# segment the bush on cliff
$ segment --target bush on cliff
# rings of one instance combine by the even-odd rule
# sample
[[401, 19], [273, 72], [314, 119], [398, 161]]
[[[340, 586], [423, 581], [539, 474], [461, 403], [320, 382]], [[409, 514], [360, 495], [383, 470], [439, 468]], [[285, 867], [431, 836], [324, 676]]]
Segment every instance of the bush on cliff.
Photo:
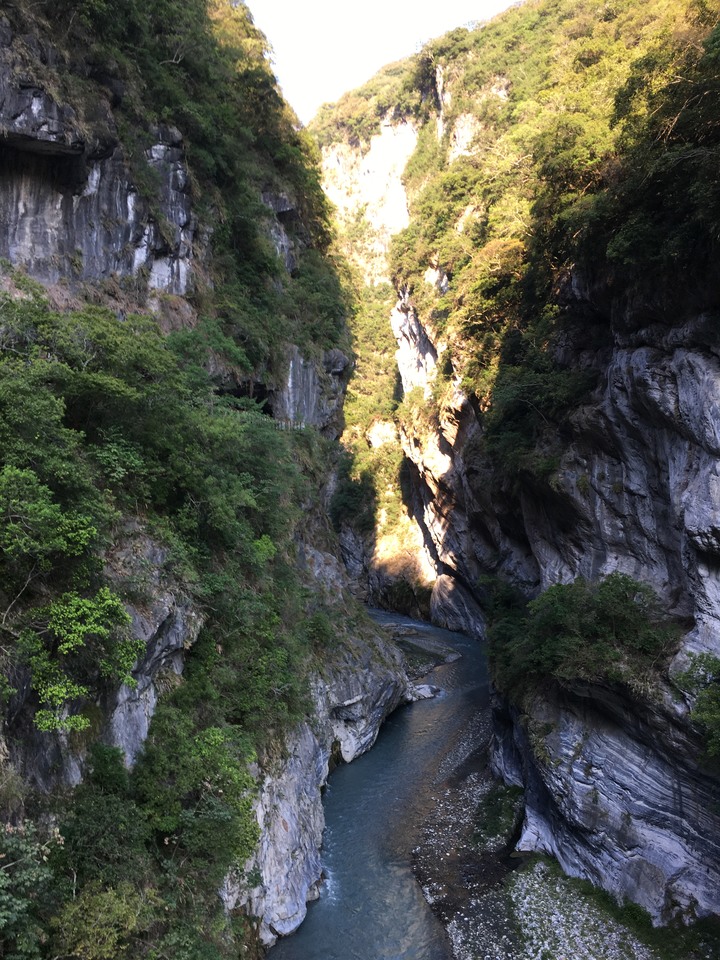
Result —
[[569, 584], [554, 585], [526, 605], [505, 586], [496, 586], [489, 635], [491, 664], [499, 687], [512, 696], [546, 678], [552, 678], [562, 683], [576, 680], [620, 682], [639, 689], [645, 689], [664, 666], [679, 638], [678, 631], [661, 613], [656, 597], [651, 588], [622, 573], [613, 573], [601, 581], [591, 582], [581, 579]]
[[690, 667], [677, 679], [682, 688], [690, 692], [695, 698], [691, 713], [692, 719], [699, 724], [705, 735], [705, 748], [707, 757], [717, 765], [720, 760], [720, 658], [706, 654], [692, 656]]

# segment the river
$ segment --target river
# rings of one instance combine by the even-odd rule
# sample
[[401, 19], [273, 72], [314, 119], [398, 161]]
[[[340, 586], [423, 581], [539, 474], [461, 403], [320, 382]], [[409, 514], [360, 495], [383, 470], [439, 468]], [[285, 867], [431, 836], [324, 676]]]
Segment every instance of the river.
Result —
[[331, 776], [324, 800], [326, 823], [323, 851], [325, 879], [319, 900], [310, 905], [307, 918], [297, 933], [280, 941], [269, 953], [270, 960], [452, 960], [452, 951], [445, 930], [426, 901], [412, 871], [412, 857], [426, 819], [437, 806], [439, 787], [447, 777], [447, 765], [488, 710], [488, 675], [483, 645], [467, 637], [395, 615], [375, 612], [376, 621], [391, 628], [446, 645], [461, 655], [459, 659], [436, 666], [426, 680], [442, 689], [438, 696], [400, 708], [386, 721], [372, 750], [352, 763], [339, 767]]

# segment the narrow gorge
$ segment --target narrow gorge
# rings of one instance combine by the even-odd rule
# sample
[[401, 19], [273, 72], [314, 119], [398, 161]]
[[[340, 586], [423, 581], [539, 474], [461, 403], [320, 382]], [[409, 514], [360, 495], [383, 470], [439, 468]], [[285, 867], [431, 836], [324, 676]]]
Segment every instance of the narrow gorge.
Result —
[[[327, 896], [323, 796], [331, 771], [369, 751], [386, 721], [415, 747], [397, 760], [422, 781], [382, 814], [402, 855], [403, 884], [430, 904], [428, 943], [403, 942], [404, 957], [476, 959], [709, 960], [720, 947], [720, 492], [720, 365], [717, 251], [720, 232], [720, 21], [711, 2], [527, 0], [488, 23], [473, 23], [423, 45], [302, 125], [280, 94], [266, 41], [244, 3], [227, 0], [7, 0], [0, 11], [0, 728], [0, 956], [13, 960], [204, 960], [298, 954], [289, 939], [315, 899]], [[372, 833], [375, 787], [355, 773], [350, 791], [364, 796]], [[329, 936], [311, 949], [348, 960], [350, 947]], [[364, 960], [377, 958], [359, 926], [352, 948]]]

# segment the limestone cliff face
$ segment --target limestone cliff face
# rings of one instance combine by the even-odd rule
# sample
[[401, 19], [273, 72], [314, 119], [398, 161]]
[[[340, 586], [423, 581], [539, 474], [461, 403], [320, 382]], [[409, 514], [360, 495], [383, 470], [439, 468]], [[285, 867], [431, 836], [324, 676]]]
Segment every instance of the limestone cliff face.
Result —
[[367, 281], [373, 283], [388, 280], [386, 254], [390, 237], [408, 225], [409, 219], [406, 193], [402, 180], [403, 170], [417, 143], [417, 130], [409, 121], [398, 124], [389, 119], [382, 123], [379, 133], [372, 137], [367, 148], [361, 150], [344, 143], [336, 143], [323, 149], [324, 188], [329, 198], [336, 206], [342, 220], [348, 228], [351, 224], [362, 227], [360, 236], [353, 238], [353, 258], [360, 262]]
[[[126, 522], [105, 558], [105, 571], [109, 581], [122, 590], [132, 582], [136, 599], [126, 603], [133, 634], [144, 642], [145, 650], [132, 670], [132, 684], [107, 691], [96, 705], [94, 735], [108, 744], [122, 748], [128, 768], [133, 766], [142, 748], [159, 698], [163, 690], [172, 686], [183, 672], [186, 654], [196, 640], [203, 621], [202, 615], [170, 570], [168, 550], [145, 530], [138, 520]], [[89, 739], [74, 737], [63, 732], [40, 733], [23, 710], [30, 691], [27, 682], [21, 682], [6, 721], [8, 737], [8, 760], [28, 784], [45, 793], [60, 787], [78, 785], [83, 777]]]
[[[0, 255], [44, 282], [102, 280], [123, 277], [140, 278], [152, 290], [183, 295], [191, 288], [199, 226], [193, 212], [180, 132], [170, 126], [153, 129], [154, 143], [145, 151], [145, 160], [156, 178], [156, 209], [152, 211], [138, 189], [120, 143], [109, 97], [99, 97], [92, 126], [83, 125], [73, 107], [61, 104], [29, 74], [26, 59], [20, 54], [25, 38], [14, 36], [7, 20], [0, 21], [0, 128], [3, 134], [0, 149]], [[56, 54], [37, 40], [38, 56], [47, 64]]]
[[294, 428], [315, 427], [334, 440], [341, 433], [342, 406], [348, 378], [352, 369], [351, 359], [337, 348], [325, 352], [320, 361], [304, 358], [296, 345], [290, 345], [288, 352], [286, 376], [269, 392], [268, 401], [273, 417], [284, 424]]

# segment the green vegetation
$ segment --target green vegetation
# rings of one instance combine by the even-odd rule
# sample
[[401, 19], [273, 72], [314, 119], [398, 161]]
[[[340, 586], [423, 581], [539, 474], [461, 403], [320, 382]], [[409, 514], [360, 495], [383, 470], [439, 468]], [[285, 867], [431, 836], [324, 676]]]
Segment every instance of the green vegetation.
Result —
[[[42, 289], [5, 263], [0, 270], [0, 690], [9, 737], [61, 738], [89, 756], [89, 775], [78, 789], [43, 798], [3, 771], [0, 799], [5, 817], [24, 824], [0, 837], [0, 955], [10, 958], [75, 957], [84, 960], [131, 957], [215, 960], [257, 950], [253, 919], [226, 913], [217, 891], [231, 868], [239, 877], [258, 840], [252, 767], [259, 754], [275, 755], [283, 732], [308, 712], [307, 677], [315, 656], [337, 642], [334, 612], [308, 594], [296, 561], [294, 539], [300, 508], [319, 513], [316, 492], [336, 452], [318, 437], [279, 431], [257, 402], [238, 395], [282, 377], [289, 342], [311, 358], [334, 346], [347, 347], [348, 287], [341, 262], [332, 252], [328, 207], [320, 187], [317, 149], [280, 96], [269, 63], [267, 45], [243, 3], [215, 0], [9, 2], [4, 11], [18, 34], [52, 42], [55, 54], [43, 63], [27, 44], [23, 69], [60, 103], [71, 106], [88, 145], [120, 144], [137, 187], [164, 234], [168, 229], [157, 207], [157, 178], [144, 157], [159, 124], [177, 126], [184, 139], [194, 211], [209, 233], [210, 254], [189, 297], [197, 323], [164, 336], [155, 318], [144, 314], [144, 277], [73, 291], [88, 302], [68, 312], [54, 311]], [[122, 681], [133, 685], [132, 670], [146, 645], [130, 635], [125, 605], [145, 611], [160, 586], [203, 624], [180, 679], [171, 670], [155, 679], [162, 693], [142, 756], [128, 774], [120, 752], [97, 744], [105, 706]], [[289, 274], [270, 241], [273, 217], [262, 194], [285, 198], [292, 209], [282, 223], [294, 245], [295, 266]], [[105, 293], [122, 301], [123, 313], [103, 307]], [[83, 266], [74, 253], [69, 263], [76, 278]]]
[[331, 516], [337, 529], [347, 520], [361, 533], [369, 533], [374, 529], [381, 510], [394, 514], [400, 509], [397, 494], [402, 456], [398, 446], [393, 442], [372, 446], [367, 438], [375, 424], [392, 424], [398, 404], [396, 384], [397, 372], [395, 361], [396, 344], [387, 320], [393, 303], [393, 291], [386, 285], [361, 287], [359, 282], [357, 306], [351, 320], [351, 332], [358, 363], [349, 386], [344, 407], [345, 429], [343, 440], [345, 454], [340, 464], [339, 480], [331, 506]]
[[[418, 145], [404, 172], [411, 205], [411, 226], [394, 238], [390, 260], [396, 286], [405, 286], [425, 323], [446, 346], [452, 372], [484, 413], [485, 445], [501, 479], [509, 475], [522, 482], [548, 481], [557, 452], [557, 429], [597, 383], [594, 369], [573, 370], [567, 343], [600, 349], [610, 341], [609, 317], [588, 311], [565, 295], [570, 270], [606, 274], [617, 296], [643, 290], [651, 312], [660, 310], [658, 292], [678, 269], [699, 278], [713, 260], [720, 221], [714, 198], [718, 122], [716, 13], [705, 3], [621, 0], [600, 8], [589, 0], [547, 0], [524, 3], [476, 30], [458, 29], [430, 43], [416, 56], [393, 66], [319, 115], [315, 128], [322, 141], [366, 142], [385, 113], [411, 118], [419, 128]], [[447, 289], [438, 290], [423, 279], [429, 265], [448, 278]], [[443, 136], [438, 138], [437, 118], [442, 95]]]
[[[191, 352], [185, 335], [163, 338], [152, 318], [130, 315], [122, 323], [108, 310], [92, 307], [61, 315], [51, 311], [42, 292], [15, 273], [5, 279], [24, 289], [0, 296], [0, 321], [5, 349], [0, 360], [0, 434], [3, 440], [0, 504], [5, 518], [0, 543], [2, 571], [4, 697], [14, 712], [22, 701], [17, 690], [28, 675], [34, 695], [34, 722], [40, 730], [94, 731], [98, 720], [94, 700], [125, 679], [145, 644], [127, 635], [122, 582], [107, 582], [99, 557], [123, 541], [123, 516], [139, 515], [145, 527], [170, 549], [166, 571], [205, 613], [206, 622], [183, 678], [158, 709], [144, 755], [129, 780], [117, 756], [111, 777], [108, 758], [96, 753], [91, 780], [76, 792], [69, 821], [62, 801], [58, 808], [65, 845], [53, 860], [56, 898], [26, 909], [51, 923], [58, 950], [89, 958], [123, 954], [140, 933], [148, 944], [161, 944], [182, 917], [188, 958], [205, 943], [208, 956], [222, 956], [234, 937], [215, 892], [229, 866], [242, 866], [257, 841], [257, 825], [251, 808], [253, 781], [246, 771], [256, 749], [306, 712], [304, 681], [315, 635], [304, 626], [305, 598], [293, 560], [291, 541], [299, 496], [307, 489], [296, 463], [308, 458], [305, 439], [281, 432], [251, 401], [218, 397], [203, 366], [209, 349], [199, 330]], [[107, 940], [91, 945], [94, 927], [107, 928]]]
[[716, 763], [720, 757], [720, 658], [707, 654], [692, 656], [690, 668], [677, 678], [681, 686], [696, 696], [691, 715], [693, 720], [699, 724], [705, 735], [705, 750], [708, 759]]
[[[720, 28], [716, 27], [703, 39], [693, 37], [680, 44], [656, 51], [637, 67], [618, 101], [616, 114], [623, 130], [623, 182], [610, 185], [591, 211], [599, 222], [607, 258], [617, 272], [616, 285], [624, 284], [629, 296], [640, 294], [656, 304], [659, 299], [676, 306], [677, 292], [669, 281], [671, 275], [683, 274], [694, 290], [713, 269], [720, 230], [720, 212], [713, 170], [720, 155], [720, 121], [716, 108], [719, 87]], [[589, 244], [596, 242], [595, 225], [591, 219], [586, 229]], [[716, 298], [709, 297], [708, 306], [716, 308]]]
[[3, 943], [3, 955], [10, 960], [39, 960], [45, 937], [42, 922], [43, 913], [53, 898], [53, 873], [47, 862], [53, 846], [60, 842], [57, 830], [46, 838], [39, 838], [36, 828], [29, 822], [19, 827], [3, 823], [0, 829], [0, 927]]
[[321, 146], [343, 140], [357, 146], [368, 144], [373, 135], [379, 132], [381, 121], [388, 117], [397, 120], [417, 113], [422, 101], [422, 93], [413, 85], [405, 60], [383, 67], [367, 84], [357, 90], [344, 94], [336, 104], [324, 104], [313, 121], [312, 129]]
[[524, 814], [524, 805], [525, 793], [522, 788], [508, 785], [498, 781], [493, 783], [486, 795], [482, 797], [475, 815], [475, 825], [473, 835], [473, 843], [483, 852], [511, 849], [513, 836], [519, 828]]
[[579, 578], [574, 583], [554, 585], [526, 605], [507, 586], [496, 584], [489, 635], [491, 666], [500, 689], [516, 698], [548, 677], [561, 682], [578, 680], [619, 682], [646, 693], [664, 667], [679, 639], [678, 632], [661, 613], [656, 597], [650, 588], [623, 574], [615, 573], [593, 584]]

